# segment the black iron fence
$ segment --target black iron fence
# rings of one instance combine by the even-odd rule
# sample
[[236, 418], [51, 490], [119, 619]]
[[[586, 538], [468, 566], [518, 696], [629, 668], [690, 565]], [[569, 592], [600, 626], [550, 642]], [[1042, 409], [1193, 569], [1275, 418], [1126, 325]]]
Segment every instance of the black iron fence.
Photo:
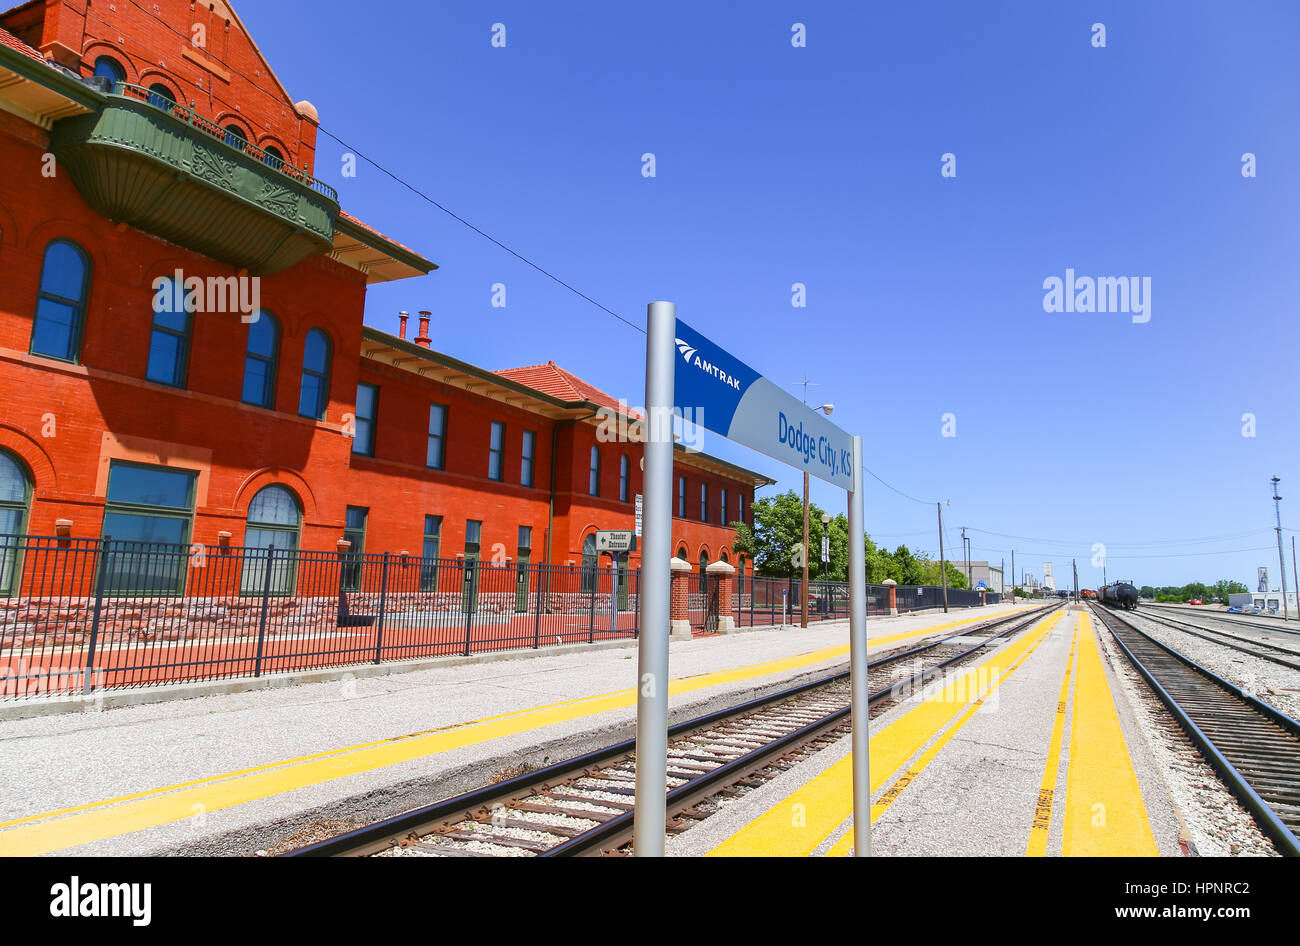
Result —
[[[365, 554], [0, 535], [0, 698], [239, 677], [445, 655], [476, 653], [635, 637], [638, 633], [639, 574], [636, 570], [377, 553]], [[730, 613], [738, 627], [798, 622], [799, 582], [746, 576], [737, 582]], [[845, 619], [848, 611], [847, 584], [814, 582], [810, 586], [810, 620]], [[935, 606], [937, 589], [897, 588], [900, 612]], [[692, 626], [705, 629], [707, 591], [698, 588], [690, 603]], [[868, 613], [888, 613], [888, 589], [868, 586]], [[977, 593], [949, 592], [950, 605], [979, 604]]]

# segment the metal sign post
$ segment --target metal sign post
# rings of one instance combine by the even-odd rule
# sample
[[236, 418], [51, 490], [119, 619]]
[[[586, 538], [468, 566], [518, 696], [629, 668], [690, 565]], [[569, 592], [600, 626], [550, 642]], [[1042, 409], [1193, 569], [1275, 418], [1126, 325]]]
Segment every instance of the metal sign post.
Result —
[[850, 627], [852, 751], [853, 762], [854, 857], [870, 856], [870, 821], [871, 799], [869, 755], [868, 675], [866, 621], [865, 544], [862, 481], [862, 439], [855, 435], [852, 439], [852, 489], [848, 492], [849, 592]]
[[639, 856], [663, 856], [665, 846], [668, 701], [668, 650], [670, 626], [670, 577], [672, 507], [674, 373], [676, 309], [674, 303], [654, 302], [648, 306], [646, 356], [646, 395], [647, 421], [644, 446], [643, 550], [639, 593], [640, 629], [638, 656], [636, 749], [636, 792], [634, 802], [634, 855]]
[[[674, 304], [656, 301], [648, 307], [646, 374], [647, 429], [644, 447], [643, 555], [641, 584], [634, 851], [637, 856], [661, 856], [664, 851], [666, 792], [673, 451], [672, 418], [676, 407], [697, 426], [706, 428], [848, 491], [854, 832], [856, 856], [870, 854], [870, 782], [868, 754], [865, 552], [860, 437], [852, 437], [676, 317]], [[786, 618], [788, 601], [783, 588], [782, 617]], [[597, 536], [598, 548], [610, 540]]]

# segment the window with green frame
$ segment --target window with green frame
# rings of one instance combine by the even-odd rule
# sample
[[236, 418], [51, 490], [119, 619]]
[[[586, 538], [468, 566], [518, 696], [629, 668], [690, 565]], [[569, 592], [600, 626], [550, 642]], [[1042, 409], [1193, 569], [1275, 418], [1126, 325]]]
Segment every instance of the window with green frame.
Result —
[[342, 577], [343, 589], [347, 591], [359, 591], [361, 587], [362, 569], [368, 514], [368, 508], [349, 506], [346, 511], [345, 527], [343, 538], [352, 543], [345, 554]]
[[102, 533], [106, 541], [105, 594], [153, 593], [158, 594], [182, 594], [185, 586], [195, 495], [197, 472], [167, 467], [156, 467], [122, 461], [111, 461]]
[[165, 278], [160, 283], [153, 300], [154, 315], [145, 377], [149, 380], [184, 389], [186, 382], [192, 325], [190, 295], [174, 278]]
[[21, 573], [20, 547], [18, 537], [25, 533], [31, 494], [31, 481], [22, 464], [6, 451], [0, 450], [0, 595], [11, 596], [17, 592], [17, 580]]
[[420, 591], [437, 591], [437, 581], [440, 550], [440, 537], [442, 521], [442, 516], [432, 515], [426, 515], [422, 551], [422, 561], [420, 577]]
[[249, 504], [244, 545], [245, 549], [240, 594], [262, 594], [267, 588], [267, 563], [271, 560], [270, 594], [290, 597], [295, 591], [296, 564], [302, 516], [297, 496], [285, 486], [273, 484], [258, 491]]
[[30, 353], [71, 362], [79, 361], [91, 276], [91, 260], [79, 245], [69, 240], [57, 239], [49, 243], [45, 250], [30, 343]]
[[352, 451], [355, 455], [373, 456], [375, 448], [375, 429], [377, 413], [378, 387], [364, 382], [359, 382], [357, 387], [356, 404], [354, 416], [354, 433]]

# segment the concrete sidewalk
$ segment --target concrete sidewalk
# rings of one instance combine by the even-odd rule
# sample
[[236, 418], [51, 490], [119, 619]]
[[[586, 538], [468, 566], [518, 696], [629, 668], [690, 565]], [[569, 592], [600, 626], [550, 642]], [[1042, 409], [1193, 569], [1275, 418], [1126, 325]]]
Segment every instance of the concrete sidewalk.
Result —
[[[541, 652], [512, 659], [121, 708], [100, 712], [0, 722], [8, 785], [0, 798], [0, 854], [67, 851], [86, 854], [247, 853], [272, 846], [298, 831], [304, 841], [321, 833], [317, 821], [369, 822], [484, 783], [502, 770], [556, 761], [631, 735], [635, 716], [635, 647], [571, 654]], [[673, 721], [819, 675], [847, 662], [847, 625], [840, 621], [808, 628], [775, 629], [670, 644]], [[874, 652], [908, 644], [929, 630], [983, 620], [1014, 610], [1002, 605], [964, 611], [868, 620]]]

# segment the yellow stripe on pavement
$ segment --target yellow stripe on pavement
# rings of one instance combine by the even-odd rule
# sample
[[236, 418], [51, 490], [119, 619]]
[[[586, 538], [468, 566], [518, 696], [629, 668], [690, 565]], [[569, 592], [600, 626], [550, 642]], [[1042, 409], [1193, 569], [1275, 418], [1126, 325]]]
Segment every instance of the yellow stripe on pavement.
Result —
[[[852, 814], [852, 758], [851, 753], [793, 792], [709, 852], [709, 856], [808, 856]], [[941, 690], [873, 736], [870, 741], [870, 780], [873, 793], [977, 698], [992, 683], [994, 687], [1044, 640], [1061, 616], [1057, 612], [1038, 625], [1039, 635], [1032, 632], [991, 656], [988, 660], [947, 682]]]
[[1062, 855], [1067, 856], [1158, 856], [1158, 851], [1137, 779], [1119, 721], [1115, 701], [1103, 669], [1097, 642], [1087, 613], [1080, 613], [1079, 655], [1073, 707]]
[[1080, 623], [1076, 622], [1075, 632], [1072, 641], [1057, 706], [1047, 754], [1045, 771], [1041, 782], [1037, 803], [1026, 850], [1026, 856], [1037, 857], [1046, 856], [1056, 783], [1058, 778], [1060, 757], [1076, 648], [1078, 642]]
[[[510, 735], [635, 705], [636, 689], [627, 689], [535, 707], [435, 730], [414, 733], [224, 773], [205, 778], [11, 820], [0, 827], [0, 856], [33, 856], [126, 834], [268, 797]], [[672, 695], [803, 668], [846, 655], [847, 643], [739, 668], [674, 679], [668, 687]], [[981, 615], [871, 640], [872, 647], [923, 636], [989, 618]]]

